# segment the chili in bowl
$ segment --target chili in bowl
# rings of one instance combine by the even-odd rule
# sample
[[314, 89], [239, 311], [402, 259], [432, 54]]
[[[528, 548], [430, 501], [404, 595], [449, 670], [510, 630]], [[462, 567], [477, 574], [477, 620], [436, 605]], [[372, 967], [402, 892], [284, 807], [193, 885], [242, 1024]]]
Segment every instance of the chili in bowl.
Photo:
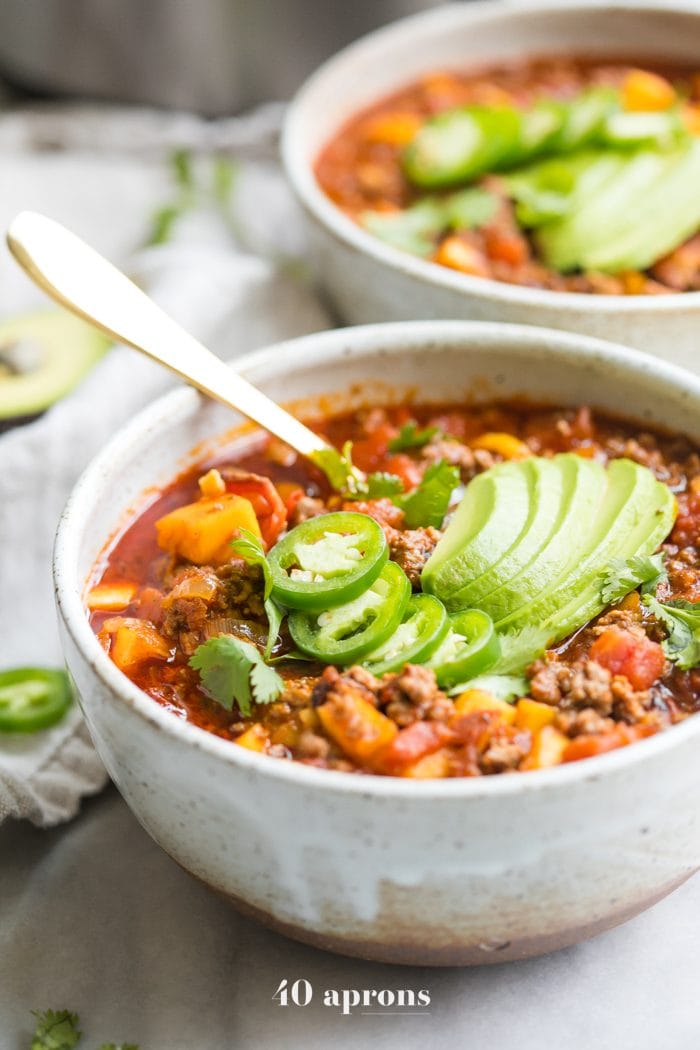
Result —
[[[241, 905], [295, 936], [368, 958], [445, 963], [520, 957], [570, 943], [639, 910], [691, 873], [700, 837], [692, 804], [698, 684], [698, 409], [700, 390], [692, 377], [606, 344], [535, 330], [448, 322], [385, 326], [317, 335], [248, 358], [244, 371], [268, 393], [306, 399], [297, 409], [337, 447], [336, 455], [311, 465], [257, 431], [211, 441], [225, 415], [186, 392], [157, 405], [120, 436], [82, 480], [61, 525], [55, 572], [67, 654], [98, 749], [128, 802], [155, 838], [187, 868]], [[632, 860], [641, 834], [651, 834], [659, 854], [674, 841], [662, 864]], [[556, 883], [557, 910], [536, 900], [543, 876]], [[431, 911], [416, 916], [417, 893], [430, 893]]]
[[620, 3], [604, 5], [567, 0], [561, 3], [455, 5], [409, 19], [371, 35], [327, 63], [302, 89], [287, 118], [283, 151], [290, 180], [309, 216], [321, 279], [348, 320], [361, 321], [420, 316], [460, 316], [550, 325], [618, 339], [694, 368], [693, 319], [700, 309], [700, 215], [695, 188], [700, 170], [700, 80], [696, 57], [687, 41], [700, 27], [700, 13], [688, 4]]

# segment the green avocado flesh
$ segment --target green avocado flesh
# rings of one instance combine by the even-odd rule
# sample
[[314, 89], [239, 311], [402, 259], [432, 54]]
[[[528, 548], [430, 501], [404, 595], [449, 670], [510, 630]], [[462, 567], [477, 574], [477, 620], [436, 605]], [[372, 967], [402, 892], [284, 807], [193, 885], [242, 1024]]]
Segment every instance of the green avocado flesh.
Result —
[[501, 674], [520, 670], [548, 645], [565, 637], [606, 608], [601, 596], [601, 575], [613, 559], [653, 553], [671, 529], [677, 508], [671, 492], [646, 468], [627, 459], [613, 460], [606, 469], [596, 462], [568, 453], [548, 459], [537, 457], [497, 466], [471, 482], [443, 537], [423, 569], [422, 588], [440, 598], [450, 611], [476, 607], [490, 614], [502, 639], [502, 656], [496, 669]]
[[0, 322], [0, 420], [19, 419], [38, 414], [72, 390], [103, 354], [109, 344], [109, 339], [64, 311], [51, 311], [17, 317]]
[[[695, 232], [700, 224], [700, 140], [694, 139], [688, 145], [666, 152], [644, 149], [633, 152], [607, 153], [590, 159], [589, 174], [580, 176], [564, 216], [540, 227], [536, 237], [538, 249], [545, 264], [561, 272], [576, 270], [616, 273], [626, 270], [644, 270], [684, 241]], [[613, 172], [613, 177], [596, 178], [596, 171]]]

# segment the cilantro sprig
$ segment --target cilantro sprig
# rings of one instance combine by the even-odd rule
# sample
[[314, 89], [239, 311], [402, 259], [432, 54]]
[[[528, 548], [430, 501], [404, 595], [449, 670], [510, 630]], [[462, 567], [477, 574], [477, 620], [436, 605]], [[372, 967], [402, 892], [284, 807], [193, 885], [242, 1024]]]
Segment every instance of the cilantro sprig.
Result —
[[425, 526], [441, 527], [452, 493], [459, 482], [459, 470], [442, 459], [428, 467], [419, 485], [408, 493], [404, 492], [403, 482], [397, 476], [384, 472], [376, 472], [365, 476], [355, 468], [352, 462], [352, 442], [347, 441], [341, 451], [334, 449], [320, 450], [312, 454], [313, 460], [326, 474], [332, 486], [347, 500], [361, 500], [388, 497], [404, 511], [406, 525], [410, 528]]
[[[48, 1010], [44, 1011], [31, 1011], [36, 1020], [35, 1030], [29, 1050], [72, 1050], [81, 1042], [82, 1032], [78, 1029], [79, 1017], [76, 1013], [67, 1010]], [[117, 1043], [109, 1042], [100, 1045], [99, 1050], [139, 1050], [138, 1044], [129, 1043]]]
[[252, 703], [265, 704], [273, 702], [282, 693], [284, 682], [274, 669], [267, 665], [255, 645], [230, 635], [222, 635], [211, 639], [199, 646], [189, 660], [190, 667], [199, 672], [202, 683], [211, 696], [227, 709], [232, 710], [234, 700], [245, 717], [250, 716]]
[[666, 656], [682, 670], [688, 670], [700, 665], [700, 603], [693, 603], [678, 599], [665, 602], [658, 601], [651, 593], [643, 597], [642, 601], [655, 617], [663, 623], [668, 633], [663, 645]]
[[279, 635], [280, 629], [284, 614], [271, 597], [273, 582], [271, 571], [260, 539], [254, 534], [245, 528], [241, 528], [239, 537], [232, 542], [232, 550], [249, 565], [256, 565], [261, 568], [264, 580], [264, 608], [268, 621], [268, 635], [265, 650], [265, 657], [269, 660], [272, 650]]
[[601, 599], [607, 605], [615, 603], [640, 586], [642, 594], [654, 594], [659, 584], [667, 579], [663, 552], [653, 555], [640, 555], [625, 559], [619, 558], [611, 561], [602, 575]]
[[404, 511], [406, 525], [410, 528], [416, 528], [420, 526], [432, 526], [437, 528], [441, 526], [448, 508], [452, 493], [461, 480], [458, 468], [441, 460], [428, 467], [419, 485], [409, 493], [394, 498], [394, 502]]
[[397, 436], [389, 441], [388, 447], [390, 452], [396, 452], [423, 447], [442, 432], [435, 426], [420, 428], [416, 422], [412, 420], [402, 426]]
[[44, 1011], [32, 1011], [33, 1015], [36, 1019], [36, 1026], [31, 1045], [29, 1050], [72, 1050], [78, 1043], [82, 1034], [78, 1028], [79, 1016], [75, 1013], [65, 1010], [48, 1010]]
[[400, 478], [385, 472], [376, 472], [365, 475], [354, 466], [352, 460], [352, 441], [346, 441], [340, 451], [332, 448], [319, 450], [312, 453], [311, 458], [326, 475], [333, 488], [346, 499], [353, 500], [375, 499], [403, 492], [403, 484]]

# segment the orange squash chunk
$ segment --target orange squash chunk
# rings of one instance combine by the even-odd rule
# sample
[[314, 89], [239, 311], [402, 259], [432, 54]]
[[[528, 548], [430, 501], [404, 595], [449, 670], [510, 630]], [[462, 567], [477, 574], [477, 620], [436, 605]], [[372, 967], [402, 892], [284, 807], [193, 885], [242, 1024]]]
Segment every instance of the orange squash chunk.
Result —
[[261, 532], [250, 500], [232, 493], [226, 493], [213, 498], [204, 497], [191, 504], [180, 507], [161, 518], [155, 523], [158, 545], [169, 553], [200, 565], [209, 564], [218, 566], [231, 558], [230, 543], [240, 528], [245, 528], [260, 538]]

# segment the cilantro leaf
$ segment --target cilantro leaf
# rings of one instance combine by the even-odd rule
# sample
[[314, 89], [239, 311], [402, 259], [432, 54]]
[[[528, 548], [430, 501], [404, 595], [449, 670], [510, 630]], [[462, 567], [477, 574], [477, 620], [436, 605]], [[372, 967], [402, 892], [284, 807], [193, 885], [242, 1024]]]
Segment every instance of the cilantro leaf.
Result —
[[265, 658], [269, 659], [274, 645], [277, 640], [284, 614], [271, 597], [273, 582], [271, 571], [260, 539], [254, 534], [245, 528], [241, 528], [239, 536], [231, 545], [234, 552], [249, 565], [258, 565], [263, 572], [264, 584], [264, 608], [268, 621], [268, 636], [265, 648]]
[[31, 1045], [30, 1050], [72, 1050], [78, 1043], [82, 1034], [77, 1027], [79, 1020], [78, 1015], [67, 1010], [48, 1010], [43, 1012], [39, 1011], [31, 1011], [36, 1019], [36, 1026]]
[[198, 647], [189, 661], [190, 667], [199, 672], [202, 683], [212, 697], [228, 710], [232, 710], [234, 699], [244, 717], [250, 715], [252, 702], [264, 704], [274, 701], [284, 689], [283, 681], [273, 668], [265, 663], [257, 648], [253, 644], [229, 635], [222, 635], [211, 639]]
[[441, 433], [439, 428], [434, 426], [425, 427], [421, 429], [415, 421], [411, 420], [401, 428], [397, 436], [389, 441], [388, 448], [391, 452], [397, 452], [415, 448], [420, 448], [427, 444], [434, 437]]
[[406, 524], [409, 529], [421, 526], [432, 526], [437, 528], [441, 526], [448, 508], [451, 495], [460, 480], [458, 468], [441, 459], [427, 469], [420, 484], [411, 492], [394, 498], [394, 502], [404, 510]]
[[667, 657], [682, 670], [688, 670], [700, 665], [700, 603], [691, 603], [680, 599], [662, 603], [648, 593], [642, 600], [653, 615], [663, 623], [669, 633], [662, 644]]
[[517, 630], [499, 633], [500, 655], [494, 666], [489, 669], [489, 675], [520, 675], [526, 667], [536, 659], [543, 655], [551, 639], [551, 631], [544, 631], [537, 624], [529, 624]]
[[508, 701], [527, 696], [530, 688], [528, 681], [524, 676], [509, 674], [496, 674], [486, 673], [450, 689], [448, 693], [452, 696], [458, 695], [468, 689], [480, 689], [488, 692], [497, 698]]
[[625, 559], [620, 558], [612, 560], [602, 575], [601, 599], [607, 606], [621, 599], [641, 585], [643, 594], [655, 593], [657, 586], [667, 578], [663, 552], [652, 556], [640, 555]]
[[310, 455], [311, 460], [324, 472], [332, 487], [339, 492], [354, 491], [354, 486], [358, 479], [357, 472], [352, 463], [352, 442], [346, 441], [341, 451], [331, 448], [314, 450]]
[[402, 493], [404, 488], [403, 483], [398, 476], [384, 472], [373, 472], [367, 476], [365, 480], [356, 482], [353, 491], [344, 493], [344, 499], [349, 500], [368, 500], [386, 497], [392, 498], [396, 495]]
[[403, 484], [400, 478], [385, 472], [374, 472], [365, 477], [352, 463], [352, 442], [346, 441], [341, 452], [335, 449], [324, 449], [315, 451], [311, 455], [312, 460], [326, 475], [333, 488], [346, 499], [355, 500], [373, 499], [394, 495], [403, 491]]

